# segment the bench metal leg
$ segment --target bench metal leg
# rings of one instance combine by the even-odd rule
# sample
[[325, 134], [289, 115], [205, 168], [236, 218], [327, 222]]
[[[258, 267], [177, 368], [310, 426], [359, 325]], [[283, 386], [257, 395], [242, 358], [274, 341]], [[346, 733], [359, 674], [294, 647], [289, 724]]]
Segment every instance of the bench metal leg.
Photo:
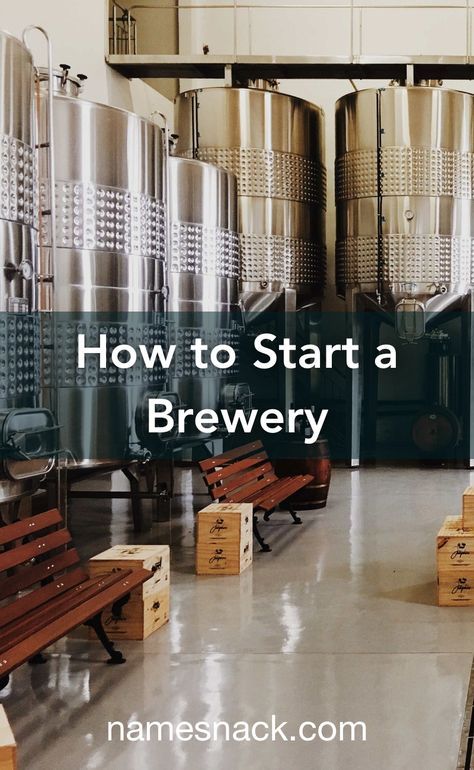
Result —
[[[302, 520], [298, 514], [294, 509], [288, 509], [288, 511], [292, 517], [293, 519], [293, 524], [302, 524]], [[275, 509], [273, 509], [269, 511], [266, 511], [263, 517], [265, 522], [269, 521], [269, 520]]]
[[264, 540], [259, 531], [258, 526], [258, 519], [255, 514], [253, 517], [253, 533], [256, 539], [260, 546], [262, 552], [271, 552], [271, 548]]
[[0, 678], [0, 691], [2, 690], [8, 685], [10, 678], [9, 676], [5, 676], [5, 677]]
[[295, 510], [291, 509], [289, 509], [289, 512], [293, 519], [293, 524], [302, 524], [302, 520]]
[[103, 627], [102, 620], [102, 613], [99, 613], [84, 624], [92, 628], [93, 628], [99, 640], [106, 650], [110, 657], [110, 659], [106, 663], [114, 665], [125, 663], [126, 661], [121, 652], [114, 649], [114, 643], [110, 640]]
[[41, 653], [38, 653], [28, 660], [29, 665], [36, 665], [43, 664], [47, 662], [48, 658], [45, 656], [40, 652]]
[[111, 612], [113, 617], [118, 619], [122, 618], [122, 612], [123, 608], [128, 602], [130, 598], [130, 594], [128, 594], [123, 597], [115, 602], [112, 606]]

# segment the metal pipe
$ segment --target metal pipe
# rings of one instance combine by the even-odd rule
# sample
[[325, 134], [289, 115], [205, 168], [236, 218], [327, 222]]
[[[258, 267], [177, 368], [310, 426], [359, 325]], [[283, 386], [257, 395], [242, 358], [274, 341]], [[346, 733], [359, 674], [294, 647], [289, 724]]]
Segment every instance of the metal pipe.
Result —
[[[47, 99], [48, 119], [48, 136], [46, 147], [48, 150], [48, 165], [50, 205], [49, 209], [50, 223], [50, 244], [51, 264], [54, 265], [55, 261], [56, 233], [56, 214], [54, 190], [55, 190], [55, 169], [54, 146], [54, 104], [53, 73], [53, 58], [51, 41], [48, 34], [44, 28], [34, 25], [30, 25], [24, 29], [22, 37], [24, 45], [31, 51], [27, 43], [28, 33], [35, 30], [40, 32], [46, 40], [48, 56], [47, 62], [48, 80], [48, 95]], [[54, 289], [54, 276], [49, 277]], [[40, 275], [39, 277], [40, 283], [44, 276]], [[40, 216], [44, 213], [40, 210]]]
[[234, 20], [233, 29], [233, 40], [234, 54], [234, 58], [238, 57], [237, 56], [237, 0], [234, 0], [233, 11]]
[[471, 26], [471, 11], [470, 0], [466, 0], [466, 63], [468, 63], [471, 55], [471, 37], [472, 33]]
[[113, 10], [113, 53], [116, 54], [117, 50], [117, 7], [114, 3]]
[[[170, 164], [169, 160], [170, 156], [170, 139], [168, 119], [165, 115], [157, 110], [150, 114], [150, 119], [160, 127], [163, 133], [163, 147], [164, 151], [163, 156], [162, 176], [163, 182], [163, 200], [165, 205], [166, 249], [166, 256], [164, 270], [165, 277], [163, 291], [163, 295], [166, 302], [168, 291], [168, 264], [171, 251], [171, 224], [169, 212], [170, 208]], [[162, 125], [160, 125], [159, 117], [162, 121]]]
[[351, 0], [350, 7], [350, 54], [351, 62], [355, 61], [354, 60], [354, 0]]
[[119, 3], [115, 1], [117, 0], [113, 0], [113, 6], [117, 8], [122, 11], [123, 15], [124, 13], [125, 15], [126, 9], [119, 4]]
[[[49, 200], [50, 242], [49, 243], [50, 255], [51, 275], [43, 275], [45, 260], [42, 260], [42, 264], [37, 266], [37, 273], [40, 290], [44, 289], [41, 285], [46, 281], [51, 287], [51, 309], [54, 313], [54, 271], [56, 248], [56, 228], [55, 173], [54, 128], [54, 98], [53, 75], [53, 54], [51, 40], [48, 33], [43, 27], [36, 25], [29, 25], [23, 30], [22, 37], [23, 42], [30, 52], [34, 61], [34, 56], [27, 42], [28, 34], [33, 31], [39, 31], [46, 42], [47, 50], [48, 91], [47, 100], [47, 134], [45, 146], [41, 147], [39, 130], [40, 126], [40, 100], [39, 96], [40, 84], [38, 70], [36, 66], [36, 86], [38, 98], [38, 110], [36, 118], [36, 128], [37, 132], [36, 145], [38, 153], [42, 149], [48, 149]], [[45, 212], [40, 204], [39, 211], [39, 237], [38, 250], [43, 249], [41, 234], [41, 222]], [[49, 405], [55, 415], [58, 414], [57, 390], [53, 389], [52, 403]], [[57, 355], [53, 354], [51, 361], [52, 371], [51, 375], [53, 382], [56, 380], [55, 363]], [[36, 308], [37, 288], [35, 286], [35, 310]], [[43, 400], [43, 394], [41, 391], [40, 402], [41, 407]], [[55, 334], [53, 330], [52, 338], [54, 347]], [[58, 459], [58, 470], [62, 460]], [[43, 366], [43, 356], [41, 356], [41, 366]], [[41, 327], [44, 319], [40, 318]], [[44, 334], [42, 328], [40, 334]], [[41, 267], [41, 274], [38, 268]]]

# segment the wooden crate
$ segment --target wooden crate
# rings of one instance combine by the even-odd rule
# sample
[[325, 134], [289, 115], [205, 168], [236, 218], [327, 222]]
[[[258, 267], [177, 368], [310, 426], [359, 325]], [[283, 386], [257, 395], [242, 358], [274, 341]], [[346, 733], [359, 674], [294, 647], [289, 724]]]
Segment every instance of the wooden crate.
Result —
[[0, 706], [0, 770], [16, 770], [17, 766], [17, 750], [16, 743], [3, 706]]
[[455, 516], [449, 516], [445, 520], [437, 536], [437, 564], [439, 572], [444, 571], [474, 569], [474, 529], [470, 530], [463, 530], [463, 517]]
[[[169, 620], [170, 602], [169, 586], [164, 586], [154, 594], [148, 595], [144, 598], [132, 593], [130, 600], [123, 608], [120, 617], [113, 616], [111, 606], [102, 613], [102, 621], [109, 638], [116, 640], [120, 639], [129, 640], [144, 640]], [[96, 638], [91, 628], [90, 633], [90, 639]]]
[[463, 524], [463, 529], [474, 529], [474, 487], [467, 487], [463, 494], [462, 512]]
[[106, 574], [124, 569], [149, 569], [152, 577], [133, 592], [133, 597], [137, 596], [143, 599], [154, 594], [162, 588], [168, 586], [170, 582], [170, 550], [168, 545], [117, 545], [91, 558], [88, 565], [89, 575]]
[[251, 539], [252, 528], [253, 506], [249, 503], [236, 504], [224, 503], [212, 503], [198, 513], [198, 525], [197, 540], [199, 544], [220, 543], [237, 543], [243, 540]]
[[468, 570], [453, 569], [451, 570], [443, 570], [438, 573], [438, 604], [441, 606], [474, 606], [474, 569]]
[[252, 564], [252, 541], [250, 540], [240, 548], [234, 544], [197, 544], [196, 563], [196, 574], [201, 575], [237, 575], [241, 573]]
[[253, 557], [253, 533], [252, 528], [253, 506], [248, 503], [237, 504], [221, 503], [212, 503], [198, 513], [197, 524], [196, 573], [200, 575], [237, 575], [251, 565]]

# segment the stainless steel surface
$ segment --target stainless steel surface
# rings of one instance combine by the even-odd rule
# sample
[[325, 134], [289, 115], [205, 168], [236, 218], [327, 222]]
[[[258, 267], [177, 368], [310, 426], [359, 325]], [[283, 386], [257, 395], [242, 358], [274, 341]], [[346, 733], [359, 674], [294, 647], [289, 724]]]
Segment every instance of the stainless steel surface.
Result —
[[[226, 370], [218, 370], [210, 365], [205, 371], [196, 368], [188, 345], [198, 335], [209, 348], [226, 343], [238, 351], [241, 320], [238, 292], [239, 262], [239, 244], [237, 231], [237, 184], [234, 175], [208, 163], [176, 157], [170, 157], [170, 182], [169, 211], [171, 231], [171, 244], [168, 271], [169, 294], [168, 305], [171, 340], [177, 344], [176, 362], [170, 383], [171, 390], [179, 394], [182, 403], [195, 409], [226, 407], [231, 409], [233, 399], [237, 402], [249, 396], [243, 385], [238, 389], [238, 364]], [[199, 437], [188, 435], [187, 439]]]
[[[69, 68], [64, 65], [63, 68], [55, 68], [52, 73], [53, 77], [53, 89], [54, 93], [75, 97], [79, 96], [82, 90], [83, 85], [83, 81], [87, 79], [85, 76], [73, 76], [69, 74]], [[44, 83], [49, 80], [48, 68], [38, 68], [39, 80]]]
[[473, 98], [470, 94], [439, 88], [396, 86], [378, 90], [372, 89], [348, 94], [338, 101], [336, 111], [337, 284], [344, 294], [351, 286], [370, 295], [382, 294], [381, 305], [401, 315], [397, 323], [401, 336], [414, 337], [423, 334], [426, 319], [452, 307], [464, 296], [473, 280], [472, 259], [474, 244], [472, 222], [474, 191], [473, 162], [474, 155]]
[[[166, 252], [165, 206], [163, 180], [163, 142], [161, 129], [155, 124], [132, 113], [77, 98], [56, 94], [54, 98], [54, 118], [56, 178], [54, 188], [56, 219], [56, 247], [54, 256], [48, 248], [51, 238], [46, 219], [40, 235], [43, 243], [39, 303], [43, 311], [54, 310], [55, 356], [50, 360], [49, 377], [45, 382], [45, 395], [52, 400], [57, 394], [59, 419], [62, 426], [61, 443], [81, 464], [126, 459], [132, 447], [139, 448], [134, 415], [149, 391], [162, 385], [163, 376], [158, 370], [98, 370], [98, 361], [91, 361], [82, 375], [75, 372], [77, 333], [84, 330], [88, 344], [98, 344], [100, 333], [108, 333], [110, 347], [122, 343], [151, 345], [162, 341], [163, 330], [154, 314], [163, 310], [164, 264]], [[49, 197], [49, 183], [46, 166], [40, 166], [40, 201], [44, 207]], [[95, 312], [105, 313], [101, 318], [86, 315]], [[80, 313], [72, 320], [67, 313]]]
[[[33, 315], [35, 297], [34, 292], [34, 275], [36, 264], [37, 227], [35, 206], [36, 178], [33, 107], [34, 74], [32, 58], [26, 46], [7, 33], [0, 32], [0, 166], [0, 408], [5, 415], [10, 409], [35, 408], [39, 392], [38, 326]], [[9, 459], [0, 462], [0, 502], [8, 501], [33, 490], [49, 465], [49, 460], [19, 462], [16, 478], [9, 474]]]
[[35, 259], [35, 175], [33, 109], [33, 63], [28, 50], [17, 39], [0, 31], [0, 70], [3, 74], [0, 84], [0, 137], [1, 153], [0, 176], [1, 191], [0, 210], [0, 237], [2, 244], [2, 269], [0, 273], [0, 311], [5, 312], [9, 310], [8, 302], [16, 296], [26, 301], [28, 311], [33, 309], [33, 276], [25, 278], [28, 272], [24, 270], [27, 263], [34, 267]]
[[211, 88], [182, 94], [176, 100], [176, 130], [179, 136], [177, 154], [214, 163], [235, 174], [238, 181], [238, 226], [240, 234], [241, 267], [240, 272], [241, 290], [246, 309], [251, 310], [260, 305], [259, 295], [263, 292], [271, 297], [280, 295], [285, 289], [296, 289], [300, 307], [321, 295], [325, 278], [325, 219], [326, 189], [324, 159], [324, 119], [322, 110], [305, 101], [273, 91], [243, 88]]

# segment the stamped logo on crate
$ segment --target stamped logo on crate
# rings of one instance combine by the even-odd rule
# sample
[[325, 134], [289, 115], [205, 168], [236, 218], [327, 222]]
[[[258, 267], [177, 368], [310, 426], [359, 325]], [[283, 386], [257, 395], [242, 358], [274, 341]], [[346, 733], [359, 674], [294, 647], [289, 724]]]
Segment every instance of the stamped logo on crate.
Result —
[[472, 586], [467, 578], [458, 578], [456, 585], [452, 587], [451, 593], [454, 595], [458, 594], [463, 595], [467, 592], [472, 591]]
[[214, 524], [209, 528], [209, 534], [218, 537], [223, 535], [228, 528], [223, 518], [217, 518]]
[[129, 547], [122, 549], [119, 551], [120, 555], [135, 555], [141, 552], [141, 547]]
[[216, 548], [213, 555], [209, 559], [209, 565], [214, 569], [225, 569], [227, 560], [227, 556], [225, 554], [223, 549]]
[[461, 559], [464, 557], [468, 556], [472, 553], [468, 548], [466, 542], [458, 542], [455, 548], [452, 552], [450, 556], [451, 560]]

